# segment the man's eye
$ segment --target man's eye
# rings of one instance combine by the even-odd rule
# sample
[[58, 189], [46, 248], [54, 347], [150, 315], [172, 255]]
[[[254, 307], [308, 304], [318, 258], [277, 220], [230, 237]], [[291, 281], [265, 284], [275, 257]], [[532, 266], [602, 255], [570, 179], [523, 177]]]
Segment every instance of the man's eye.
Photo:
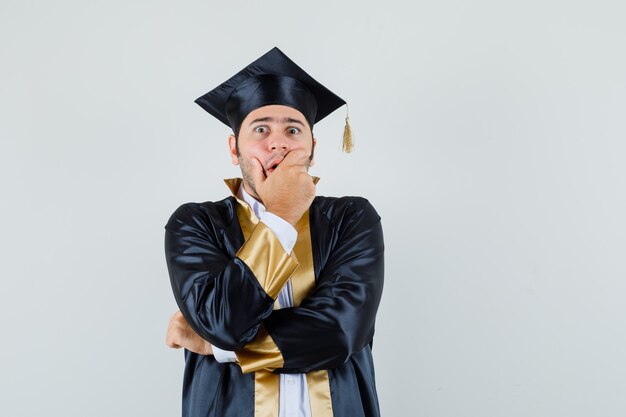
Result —
[[255, 132], [260, 133], [265, 133], [267, 130], [267, 128], [263, 126], [260, 126], [255, 129]]
[[294, 134], [296, 134], [300, 132], [300, 129], [293, 127], [292, 127], [288, 129], [289, 133]]

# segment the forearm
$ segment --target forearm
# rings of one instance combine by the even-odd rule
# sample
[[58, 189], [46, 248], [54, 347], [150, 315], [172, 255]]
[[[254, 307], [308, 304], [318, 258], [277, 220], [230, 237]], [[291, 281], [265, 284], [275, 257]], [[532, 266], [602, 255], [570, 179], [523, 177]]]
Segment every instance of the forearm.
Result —
[[179, 208], [166, 227], [165, 240], [166, 258], [172, 287], [177, 304], [191, 327], [203, 338], [218, 346], [227, 349], [241, 348], [255, 337], [260, 322], [269, 316], [273, 309], [274, 301], [280, 289], [298, 266], [296, 258], [286, 253], [280, 241], [265, 224], [260, 222], [255, 228], [249, 238], [232, 259], [225, 254], [210, 234], [198, 227], [199, 222], [186, 212], [188, 208]]
[[359, 294], [368, 294], [352, 306], [347, 299], [337, 300], [330, 304], [325, 304], [314, 297], [304, 302], [303, 306], [276, 310], [265, 320], [256, 338], [242, 349], [236, 351], [236, 355], [244, 373], [262, 369], [267, 369], [280, 372], [308, 372], [313, 370], [334, 368], [346, 362], [352, 354], [361, 350], [373, 339], [376, 314], [380, 300], [382, 285], [377, 288], [373, 287], [357, 291], [351, 296], [359, 298]]

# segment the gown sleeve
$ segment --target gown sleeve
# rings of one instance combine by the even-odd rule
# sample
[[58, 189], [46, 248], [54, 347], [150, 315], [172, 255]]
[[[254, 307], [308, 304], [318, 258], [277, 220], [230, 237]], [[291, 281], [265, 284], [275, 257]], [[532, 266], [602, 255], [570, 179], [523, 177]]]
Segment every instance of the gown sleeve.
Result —
[[265, 320], [257, 338], [236, 352], [243, 373], [262, 369], [283, 373], [297, 373], [337, 367], [346, 362], [352, 354], [359, 351], [372, 341], [376, 314], [382, 294], [384, 271], [384, 246], [382, 228], [378, 214], [367, 200], [359, 198], [347, 209], [337, 233], [337, 237], [324, 268], [320, 271], [315, 291], [297, 307], [276, 310]]
[[229, 255], [223, 245], [222, 229], [213, 225], [215, 217], [197, 203], [185, 203], [172, 214], [165, 227], [165, 254], [172, 287], [176, 301], [185, 318], [194, 331], [212, 344], [226, 350], [239, 349], [256, 337], [263, 319], [269, 317], [280, 289], [299, 265], [295, 257], [286, 253], [280, 242], [267, 226], [260, 221], [234, 257]]

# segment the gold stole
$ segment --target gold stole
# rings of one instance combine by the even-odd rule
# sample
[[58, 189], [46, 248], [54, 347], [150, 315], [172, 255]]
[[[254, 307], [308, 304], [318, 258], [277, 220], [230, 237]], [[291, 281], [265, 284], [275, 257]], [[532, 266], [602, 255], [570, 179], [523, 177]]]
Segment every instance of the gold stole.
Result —
[[[293, 252], [300, 265], [291, 276], [291, 280], [294, 306], [299, 306], [303, 299], [315, 289], [315, 279], [308, 209], [296, 225], [298, 236]], [[280, 375], [270, 372], [273, 368], [255, 370], [255, 417], [279, 417], [279, 391]], [[306, 374], [312, 417], [332, 417], [333, 413], [328, 373], [326, 370], [315, 370]], [[236, 212], [243, 233], [244, 241], [248, 240], [259, 220], [249, 206], [243, 201], [236, 197], [236, 193], [241, 182], [240, 178], [225, 180], [238, 202]], [[244, 353], [249, 346], [255, 350], [254, 355], [259, 361], [263, 361], [263, 353], [272, 351], [279, 353], [277, 347], [269, 335], [262, 329], [256, 339], [244, 348]], [[318, 178], [314, 178], [316, 183]]]

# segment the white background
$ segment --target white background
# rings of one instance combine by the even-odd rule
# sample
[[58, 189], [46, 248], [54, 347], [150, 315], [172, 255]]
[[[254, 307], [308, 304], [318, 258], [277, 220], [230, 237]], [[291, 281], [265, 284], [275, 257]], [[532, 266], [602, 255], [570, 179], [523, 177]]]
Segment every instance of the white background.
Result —
[[626, 9], [621, 1], [387, 1], [383, 2], [205, 1], [0, 1], [0, 179], [1, 183], [0, 416], [175, 416], [180, 414], [183, 354], [163, 345], [166, 325], [175, 308], [164, 258], [163, 228], [171, 213], [183, 202], [221, 199], [229, 193], [221, 179], [239, 175], [227, 156], [227, 128], [192, 102], [276, 45], [322, 83], [348, 101], [357, 150], [349, 156], [340, 152], [345, 106], [316, 126], [319, 195], [362, 195], [369, 199], [382, 217], [386, 244], [386, 280], [373, 347], [382, 415], [430, 417], [624, 416], [626, 412], [626, 263], [625, 111], [626, 107]]

